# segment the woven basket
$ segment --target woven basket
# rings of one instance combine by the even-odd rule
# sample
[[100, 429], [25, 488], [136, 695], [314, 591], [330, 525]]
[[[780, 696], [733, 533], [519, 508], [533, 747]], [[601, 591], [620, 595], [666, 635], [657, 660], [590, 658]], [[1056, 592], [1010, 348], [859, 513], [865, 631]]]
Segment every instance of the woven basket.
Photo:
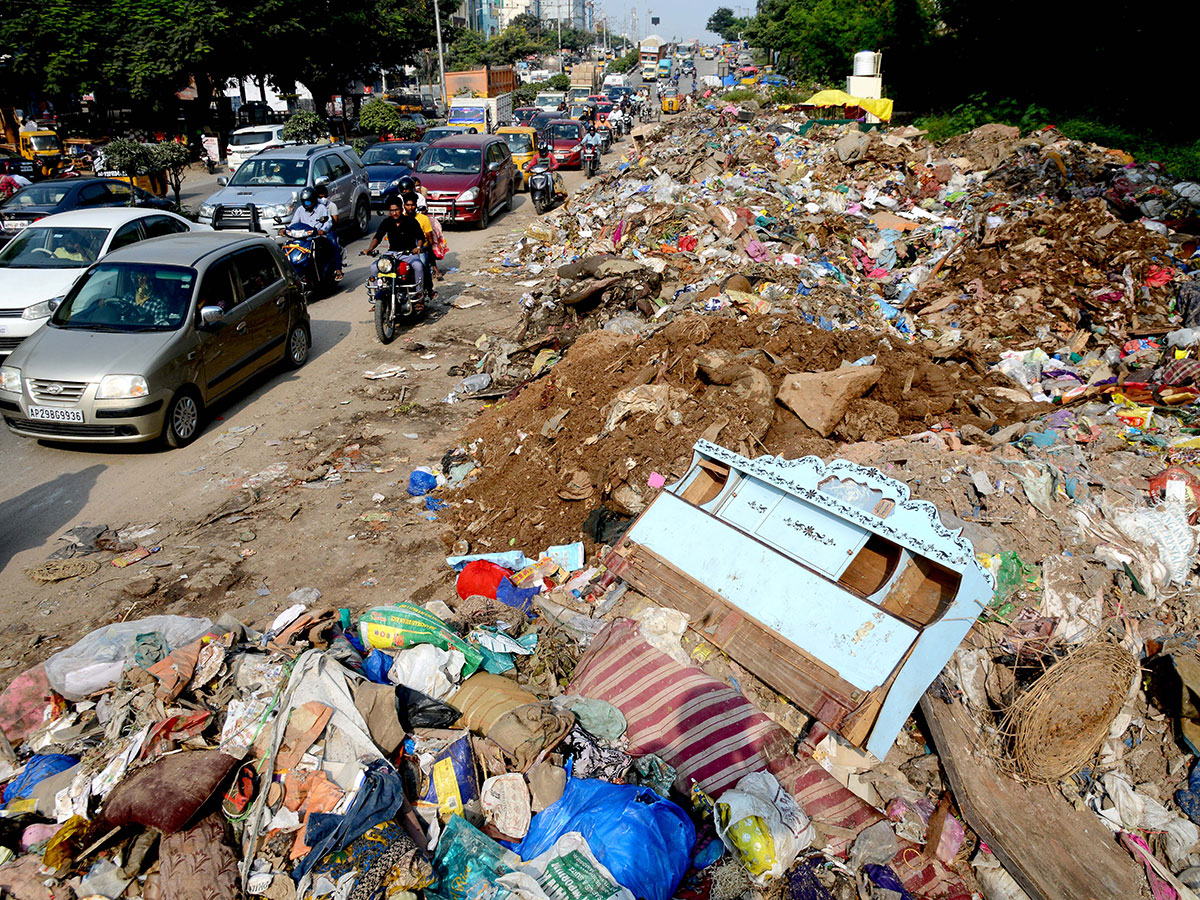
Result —
[[1041, 783], [1053, 783], [1078, 771], [1094, 759], [1124, 703], [1134, 679], [1141, 669], [1137, 661], [1124, 647], [1109, 641], [1102, 641], [1084, 647], [1054, 665], [1020, 696], [1006, 717], [1000, 729], [1012, 739], [1012, 762], [1022, 778]]

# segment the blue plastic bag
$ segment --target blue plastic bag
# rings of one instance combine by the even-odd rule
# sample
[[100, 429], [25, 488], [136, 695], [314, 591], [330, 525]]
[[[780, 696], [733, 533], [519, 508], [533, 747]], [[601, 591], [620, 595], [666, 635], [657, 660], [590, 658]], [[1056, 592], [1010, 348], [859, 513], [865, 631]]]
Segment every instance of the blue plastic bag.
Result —
[[696, 830], [684, 810], [645, 787], [610, 783], [602, 780], [569, 778], [562, 797], [533, 818], [526, 838], [512, 849], [523, 859], [532, 859], [547, 851], [564, 833], [580, 832], [593, 853], [621, 885], [643, 900], [670, 900], [688, 868]]
[[380, 650], [374, 650], [366, 656], [362, 668], [363, 675], [372, 682], [379, 684], [390, 684], [389, 675], [394, 659], [391, 655]]
[[437, 487], [437, 480], [436, 476], [430, 473], [419, 470], [415, 470], [411, 473], [407, 490], [410, 495], [416, 497], [424, 496]]
[[23, 799], [30, 796], [33, 789], [40, 781], [73, 767], [78, 761], [76, 757], [65, 754], [45, 754], [31, 757], [22, 772], [4, 788], [3, 799], [5, 805], [15, 799]]

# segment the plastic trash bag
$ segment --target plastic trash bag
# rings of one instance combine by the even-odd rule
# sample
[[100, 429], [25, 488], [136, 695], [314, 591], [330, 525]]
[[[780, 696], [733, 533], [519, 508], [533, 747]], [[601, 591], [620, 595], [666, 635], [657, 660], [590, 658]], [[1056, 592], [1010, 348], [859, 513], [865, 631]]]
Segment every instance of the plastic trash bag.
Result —
[[17, 799], [23, 799], [30, 796], [35, 786], [43, 780], [75, 766], [78, 761], [76, 757], [65, 754], [32, 755], [21, 772], [4, 788], [3, 799], [5, 804]]
[[633, 894], [619, 885], [611, 872], [597, 859], [582, 836], [575, 832], [571, 832], [558, 839], [551, 848], [526, 864], [519, 871], [500, 876], [496, 882], [497, 887], [509, 891], [515, 900], [616, 900], [634, 900]]
[[364, 645], [377, 649], [389, 650], [424, 644], [430, 644], [443, 650], [456, 649], [463, 655], [465, 662], [461, 673], [464, 678], [474, 673], [483, 661], [478, 649], [466, 643], [435, 615], [418, 606], [406, 603], [398, 603], [391, 606], [373, 607], [359, 619], [360, 636]]
[[132, 664], [137, 635], [156, 631], [162, 635], [172, 651], [197, 640], [213, 627], [211, 619], [167, 615], [111, 624], [91, 632], [75, 644], [53, 655], [45, 664], [46, 675], [51, 687], [67, 699], [76, 701], [116, 683], [127, 665]]
[[570, 778], [561, 799], [533, 818], [528, 835], [514, 850], [524, 859], [538, 857], [550, 850], [560, 837], [570, 832], [578, 832], [599, 861], [621, 885], [643, 900], [670, 900], [689, 865], [691, 849], [695, 841], [695, 828], [683, 809], [648, 789], [631, 785], [620, 785], [601, 780]]
[[754, 882], [760, 887], [788, 870], [800, 852], [810, 846], [814, 837], [814, 829], [809, 819], [791, 794], [782, 788], [774, 776], [763, 771], [746, 775], [731, 789], [722, 794], [714, 808], [714, 822], [718, 836], [726, 846], [742, 863]]
[[403, 685], [398, 685], [395, 690], [398, 719], [406, 732], [410, 733], [417, 728], [431, 728], [446, 729], [451, 727], [462, 715], [460, 711], [454, 707]]
[[434, 889], [425, 891], [426, 899], [442, 897], [451, 900], [467, 900], [486, 896], [491, 893], [490, 886], [501, 876], [516, 871], [521, 861], [515, 854], [489, 838], [460, 816], [451, 816], [439, 840], [433, 864], [436, 880]]

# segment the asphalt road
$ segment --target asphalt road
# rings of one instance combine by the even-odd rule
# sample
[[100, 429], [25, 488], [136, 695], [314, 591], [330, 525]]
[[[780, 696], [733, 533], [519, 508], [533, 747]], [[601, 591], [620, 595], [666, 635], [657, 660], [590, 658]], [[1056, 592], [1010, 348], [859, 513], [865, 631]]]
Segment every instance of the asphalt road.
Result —
[[[176, 503], [163, 479], [195, 465], [196, 448], [211, 441], [213, 435], [244, 420], [277, 417], [281, 429], [303, 417], [296, 410], [297, 395], [307, 407], [337, 405], [347, 369], [357, 365], [364, 349], [377, 345], [364, 286], [371, 260], [357, 254], [368, 243], [365, 237], [346, 242], [345, 278], [339, 292], [310, 306], [313, 346], [311, 362], [298, 372], [262, 378], [210, 411], [208, 427], [192, 447], [170, 452], [155, 443], [136, 445], [100, 445], [58, 444], [18, 437], [0, 426], [0, 456], [6, 461], [0, 476], [0, 575], [13, 576], [6, 566], [26, 566], [45, 556], [61, 531], [82, 522], [117, 525], [123, 522], [150, 520]], [[451, 250], [440, 266], [444, 272], [459, 268], [465, 274], [486, 264], [489, 243], [526, 225], [534, 216], [526, 194], [518, 194], [513, 212], [499, 214], [487, 232], [459, 228], [445, 231]], [[216, 176], [195, 172], [186, 179], [181, 197], [184, 206], [194, 208], [217, 188]], [[573, 190], [583, 181], [579, 172], [564, 172], [568, 189]], [[602, 166], [614, 165], [619, 149], [605, 156]], [[291, 385], [298, 383], [311, 385], [298, 395]], [[456, 276], [447, 278], [447, 289]], [[372, 230], [380, 222], [375, 215]]]

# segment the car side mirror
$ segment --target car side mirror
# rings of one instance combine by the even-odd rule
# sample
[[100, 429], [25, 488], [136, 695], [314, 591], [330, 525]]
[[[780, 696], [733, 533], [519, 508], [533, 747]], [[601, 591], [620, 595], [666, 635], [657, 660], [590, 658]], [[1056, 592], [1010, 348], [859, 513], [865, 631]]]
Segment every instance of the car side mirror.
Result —
[[224, 311], [220, 306], [201, 306], [200, 313], [202, 324], [206, 326], [212, 326], [221, 322], [225, 317]]
[[314, 187], [320, 187], [329, 184], [329, 178], [325, 176], [321, 176], [314, 180]]
[[226, 176], [219, 176], [217, 179], [217, 184], [222, 187], [227, 186], [229, 182], [229, 178]]
[[497, 161], [492, 161], [488, 163], [488, 170], [493, 172], [498, 170], [501, 164]]

